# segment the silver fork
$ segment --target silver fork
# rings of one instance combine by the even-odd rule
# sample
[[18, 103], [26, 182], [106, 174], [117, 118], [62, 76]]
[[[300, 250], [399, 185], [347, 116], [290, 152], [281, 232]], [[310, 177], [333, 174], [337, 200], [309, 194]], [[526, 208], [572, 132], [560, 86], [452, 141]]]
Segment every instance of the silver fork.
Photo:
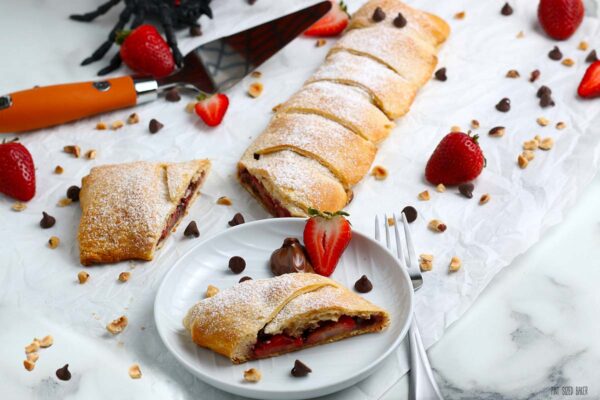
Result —
[[[409, 400], [426, 400], [443, 399], [440, 391], [435, 381], [431, 367], [419, 332], [414, 316], [408, 333], [410, 349], [410, 367]], [[414, 248], [411, 237], [407, 219], [405, 214], [401, 212], [406, 249], [408, 254], [405, 256], [398, 227], [399, 220], [393, 214], [394, 222], [394, 234], [397, 251], [397, 255], [403, 265], [404, 264], [411, 279], [415, 292], [421, 288], [423, 284], [423, 278], [419, 267], [418, 267]], [[387, 248], [391, 251], [392, 249], [389, 225], [387, 215], [385, 215], [384, 221], [386, 241]], [[380, 227], [377, 215], [375, 218], [375, 240], [381, 240]]]

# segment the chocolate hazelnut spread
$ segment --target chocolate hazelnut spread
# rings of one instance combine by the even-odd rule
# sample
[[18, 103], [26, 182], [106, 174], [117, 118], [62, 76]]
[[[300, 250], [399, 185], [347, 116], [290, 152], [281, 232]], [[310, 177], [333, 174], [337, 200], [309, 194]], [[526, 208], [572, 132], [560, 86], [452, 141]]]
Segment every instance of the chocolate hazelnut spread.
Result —
[[288, 273], [305, 272], [314, 272], [307, 256], [305, 249], [296, 238], [286, 238], [281, 247], [273, 252], [270, 259], [270, 263], [271, 269], [274, 275], [277, 276]]

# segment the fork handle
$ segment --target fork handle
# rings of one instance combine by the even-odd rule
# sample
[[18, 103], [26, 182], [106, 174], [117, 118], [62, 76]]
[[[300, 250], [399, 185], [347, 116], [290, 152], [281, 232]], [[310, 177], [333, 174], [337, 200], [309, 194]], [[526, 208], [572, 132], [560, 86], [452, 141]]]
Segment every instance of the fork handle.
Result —
[[435, 400], [433, 399], [444, 400], [435, 380], [426, 352], [424, 348], [418, 328], [415, 319], [413, 317], [409, 331], [410, 357], [411, 370], [410, 371], [409, 400]]

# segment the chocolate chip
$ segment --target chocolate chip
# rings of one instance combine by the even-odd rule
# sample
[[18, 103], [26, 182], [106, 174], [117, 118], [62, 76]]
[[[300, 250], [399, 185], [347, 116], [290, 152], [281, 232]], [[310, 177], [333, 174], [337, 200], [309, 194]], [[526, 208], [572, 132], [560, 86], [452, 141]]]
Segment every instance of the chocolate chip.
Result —
[[548, 96], [550, 96], [552, 92], [550, 88], [548, 86], [542, 85], [538, 90], [536, 94], [538, 98], [540, 98], [545, 95]]
[[402, 28], [406, 26], [407, 25], [407, 21], [403, 15], [401, 14], [403, 13], [398, 13], [397, 17], [393, 20], [393, 25], [398, 28]]
[[592, 50], [588, 55], [585, 60], [588, 63], [592, 63], [598, 61], [598, 58], [596, 50]]
[[405, 206], [402, 211], [406, 216], [407, 222], [410, 223], [414, 222], [417, 218], [418, 214], [416, 209], [414, 207], [410, 206]]
[[52, 216], [48, 214], [45, 212], [43, 212], [43, 217], [40, 222], [40, 226], [44, 229], [46, 229], [50, 228], [54, 226], [56, 222], [56, 219]]
[[69, 187], [66, 194], [67, 198], [68, 198], [74, 202], [80, 201], [79, 200], [80, 188], [77, 186], [74, 185]]
[[248, 0], [248, 4], [250, 5], [254, 5], [255, 4], [257, 0]]
[[170, 102], [177, 102], [181, 100], [181, 97], [177, 89], [178, 88], [172, 88], [168, 90], [165, 95], [165, 99]]
[[246, 262], [245, 261], [242, 257], [238, 256], [235, 256], [230, 258], [229, 263], [228, 265], [230, 270], [235, 274], [239, 274], [244, 270], [246, 266]]
[[509, 16], [513, 14], [513, 9], [508, 2], [502, 7], [501, 12], [501, 14], [505, 16]]
[[187, 237], [193, 237], [197, 238], [201, 235], [200, 234], [199, 230], [195, 221], [191, 221], [185, 229], [184, 232], [184, 236]]
[[375, 22], [379, 22], [383, 21], [386, 17], [386, 16], [385, 12], [380, 8], [382, 7], [376, 7], [373, 14], [372, 19]]
[[553, 100], [550, 95], [546, 94], [543, 94], [540, 99], [540, 105], [542, 108], [551, 107], [555, 105], [554, 101]]
[[372, 283], [371, 282], [366, 276], [367, 275], [363, 275], [360, 279], [355, 282], [354, 287], [357, 292], [362, 293], [367, 293], [371, 291], [373, 287]]
[[255, 160], [259, 160], [260, 158], [260, 154], [258, 153], [254, 153], [253, 156]]
[[540, 71], [536, 69], [537, 70], [532, 71], [530, 77], [530, 82], [534, 82], [540, 77], [541, 73]]
[[436, 80], [441, 81], [445, 81], [447, 80], [446, 69], [444, 66], [436, 71], [434, 75]]
[[252, 278], [248, 276], [245, 276], [241, 278], [240, 279], [238, 283], [240, 283], [250, 280], [252, 280]]
[[227, 223], [231, 226], [236, 226], [245, 223], [245, 221], [243, 215], [240, 213], [236, 213], [232, 219]]
[[189, 32], [190, 36], [195, 37], [200, 36], [202, 35], [202, 31], [200, 25], [195, 25], [190, 27]]
[[67, 381], [71, 379], [71, 374], [69, 370], [68, 369], [69, 364], [65, 364], [63, 367], [56, 370], [56, 375], [58, 379], [63, 381]]
[[508, 112], [510, 109], [511, 108], [510, 99], [506, 98], [504, 98], [494, 107], [499, 111], [504, 112]]
[[164, 126], [164, 125], [157, 120], [155, 119], [151, 119], [149, 123], [149, 129], [150, 133], [154, 134], [161, 130]]
[[467, 182], [469, 183], [464, 183], [459, 185], [458, 188], [460, 193], [464, 196], [468, 198], [472, 198], [473, 197], [473, 193], [474, 187], [473, 183]]
[[313, 371], [309, 368], [309, 367], [300, 361], [299, 360], [295, 360], [294, 366], [291, 371], [291, 375], [295, 377], [304, 377]]
[[548, 53], [548, 57], [552, 60], [553, 60], [557, 61], [562, 59], [563, 55], [557, 45]]

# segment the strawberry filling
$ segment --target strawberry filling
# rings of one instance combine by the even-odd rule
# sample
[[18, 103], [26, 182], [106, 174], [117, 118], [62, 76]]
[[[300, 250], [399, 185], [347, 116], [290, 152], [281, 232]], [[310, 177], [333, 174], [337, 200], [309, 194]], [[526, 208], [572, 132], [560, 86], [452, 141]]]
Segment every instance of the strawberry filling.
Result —
[[336, 321], [321, 321], [316, 328], [305, 330], [300, 336], [295, 338], [285, 334], [267, 335], [260, 333], [253, 350], [255, 358], [262, 358], [274, 355], [298, 350], [306, 346], [322, 343], [334, 338], [342, 336], [351, 332], [380, 322], [380, 317], [375, 317], [368, 319], [364, 319], [356, 317], [342, 316]]
[[249, 173], [245, 168], [239, 172], [240, 180], [251, 188], [254, 195], [258, 197], [270, 213], [276, 217], [290, 217], [291, 213], [287, 209], [283, 207], [279, 201], [271, 197], [262, 183], [255, 177]]
[[204, 176], [204, 172], [202, 172], [199, 178], [191, 182], [186, 191], [185, 196], [181, 199], [174, 212], [170, 215], [159, 239], [158, 244], [159, 244], [168, 236], [171, 231], [182, 217], [184, 216], [193, 194], [197, 191], [201, 184], [203, 180]]

